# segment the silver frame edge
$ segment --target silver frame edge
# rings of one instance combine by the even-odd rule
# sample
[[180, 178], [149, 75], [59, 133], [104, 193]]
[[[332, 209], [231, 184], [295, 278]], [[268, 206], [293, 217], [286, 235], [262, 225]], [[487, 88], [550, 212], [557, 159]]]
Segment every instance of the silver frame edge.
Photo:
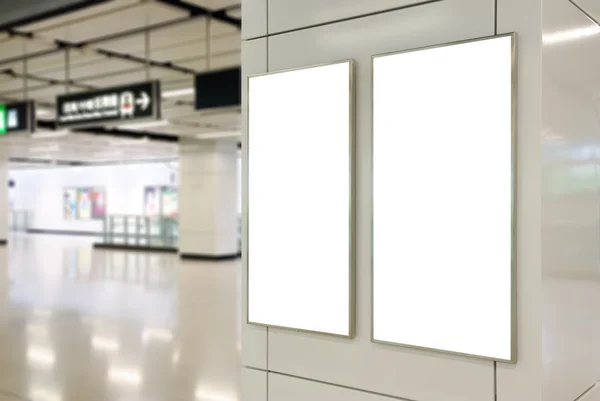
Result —
[[[347, 339], [354, 339], [356, 331], [356, 278], [356, 259], [355, 254], [356, 232], [355, 210], [356, 206], [355, 197], [356, 189], [355, 160], [355, 135], [356, 131], [355, 122], [356, 93], [355, 86], [355, 66], [356, 62], [352, 59], [347, 59], [334, 62], [317, 64], [263, 73], [252, 74], [246, 75], [246, 123], [245, 148], [242, 152], [242, 157], [246, 156], [244, 173], [242, 178], [246, 183], [242, 211], [246, 213], [242, 220], [246, 227], [242, 236], [242, 241], [246, 243], [246, 254], [243, 259], [243, 268], [246, 273], [246, 324], [261, 327], [279, 329], [289, 331]], [[250, 291], [249, 284], [250, 279], [249, 264], [249, 255], [250, 251], [249, 242], [249, 184], [250, 158], [249, 139], [250, 133], [249, 120], [250, 98], [249, 94], [251, 78], [278, 74], [347, 63], [349, 67], [349, 150], [350, 154], [349, 163], [350, 182], [349, 205], [349, 231], [350, 235], [349, 242], [350, 259], [349, 264], [349, 321], [348, 335], [342, 335], [333, 333], [253, 322], [249, 319], [249, 295]]]
[[371, 233], [371, 326], [370, 334], [371, 343], [417, 350], [433, 352], [439, 354], [451, 355], [503, 363], [514, 364], [518, 363], [518, 346], [517, 342], [518, 332], [517, 326], [518, 322], [517, 305], [517, 230], [516, 207], [517, 193], [517, 148], [516, 144], [517, 136], [518, 84], [517, 42], [518, 36], [516, 32], [508, 33], [458, 41], [373, 55], [371, 59], [371, 87], [372, 91], [371, 102], [371, 130], [373, 149], [375, 136], [374, 131], [374, 62], [376, 58], [444, 47], [508, 37], [512, 37], [511, 70], [512, 85], [511, 90], [511, 133], [512, 157], [511, 186], [511, 230], [512, 234], [511, 245], [511, 356], [508, 360], [497, 358], [419, 346], [385, 341], [375, 339], [374, 328], [374, 220], [374, 188], [373, 184], [374, 170], [374, 157], [372, 157], [371, 202], [371, 216], [372, 220]]

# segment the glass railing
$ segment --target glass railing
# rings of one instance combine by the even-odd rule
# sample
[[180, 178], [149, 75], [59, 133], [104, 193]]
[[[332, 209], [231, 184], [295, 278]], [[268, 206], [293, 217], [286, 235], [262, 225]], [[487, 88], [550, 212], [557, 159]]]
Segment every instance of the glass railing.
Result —
[[178, 229], [178, 220], [174, 217], [148, 216], [139, 215], [109, 215], [104, 219], [103, 230], [103, 244], [124, 245], [142, 247], [155, 247], [176, 248], [178, 245], [179, 234]]

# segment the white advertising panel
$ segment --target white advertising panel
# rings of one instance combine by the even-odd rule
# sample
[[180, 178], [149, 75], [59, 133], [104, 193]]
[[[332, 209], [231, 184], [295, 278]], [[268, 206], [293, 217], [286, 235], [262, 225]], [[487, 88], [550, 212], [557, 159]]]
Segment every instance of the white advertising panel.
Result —
[[373, 300], [373, 340], [505, 361], [514, 361], [513, 270], [513, 103], [514, 88], [513, 57], [514, 36], [508, 35], [493, 38], [380, 56], [373, 58], [374, 167]]
[[248, 196], [247, 200], [248, 242], [248, 317], [249, 323], [345, 336], [352, 336], [352, 262], [351, 258], [352, 224], [350, 219], [352, 178], [351, 169], [352, 123], [352, 61], [250, 77], [248, 84]]

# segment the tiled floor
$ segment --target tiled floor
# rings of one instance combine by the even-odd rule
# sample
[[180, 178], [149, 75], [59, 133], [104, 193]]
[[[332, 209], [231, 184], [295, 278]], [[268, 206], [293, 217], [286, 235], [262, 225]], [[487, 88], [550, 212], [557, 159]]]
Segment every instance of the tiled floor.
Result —
[[90, 239], [44, 236], [16, 236], [11, 238], [9, 246], [0, 250], [0, 400], [65, 401], [233, 401], [239, 400], [240, 348], [240, 262], [181, 262], [176, 255], [111, 251], [92, 251]]

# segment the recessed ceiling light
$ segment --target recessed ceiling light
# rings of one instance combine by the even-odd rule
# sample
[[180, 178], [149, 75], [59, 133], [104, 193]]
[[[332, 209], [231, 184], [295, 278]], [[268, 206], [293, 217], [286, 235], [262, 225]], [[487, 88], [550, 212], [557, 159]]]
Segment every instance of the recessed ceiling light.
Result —
[[60, 131], [52, 131], [35, 133], [31, 135], [32, 140], [33, 139], [44, 139], [62, 137], [66, 136], [70, 134], [70, 130], [64, 130]]
[[176, 89], [168, 91], [163, 92], [162, 94], [162, 98], [168, 98], [179, 97], [183, 96], [192, 95], [196, 92], [194, 88], [184, 88], [182, 89]]
[[137, 123], [127, 124], [122, 124], [117, 126], [118, 129], [134, 130], [146, 128], [162, 127], [163, 126], [169, 125], [169, 121], [167, 120], [159, 120], [155, 121], [150, 121]]
[[197, 133], [196, 138], [201, 139], [213, 139], [232, 138], [236, 138], [241, 136], [241, 132], [239, 131], [225, 131], [221, 132], [214, 132], [198, 134]]

